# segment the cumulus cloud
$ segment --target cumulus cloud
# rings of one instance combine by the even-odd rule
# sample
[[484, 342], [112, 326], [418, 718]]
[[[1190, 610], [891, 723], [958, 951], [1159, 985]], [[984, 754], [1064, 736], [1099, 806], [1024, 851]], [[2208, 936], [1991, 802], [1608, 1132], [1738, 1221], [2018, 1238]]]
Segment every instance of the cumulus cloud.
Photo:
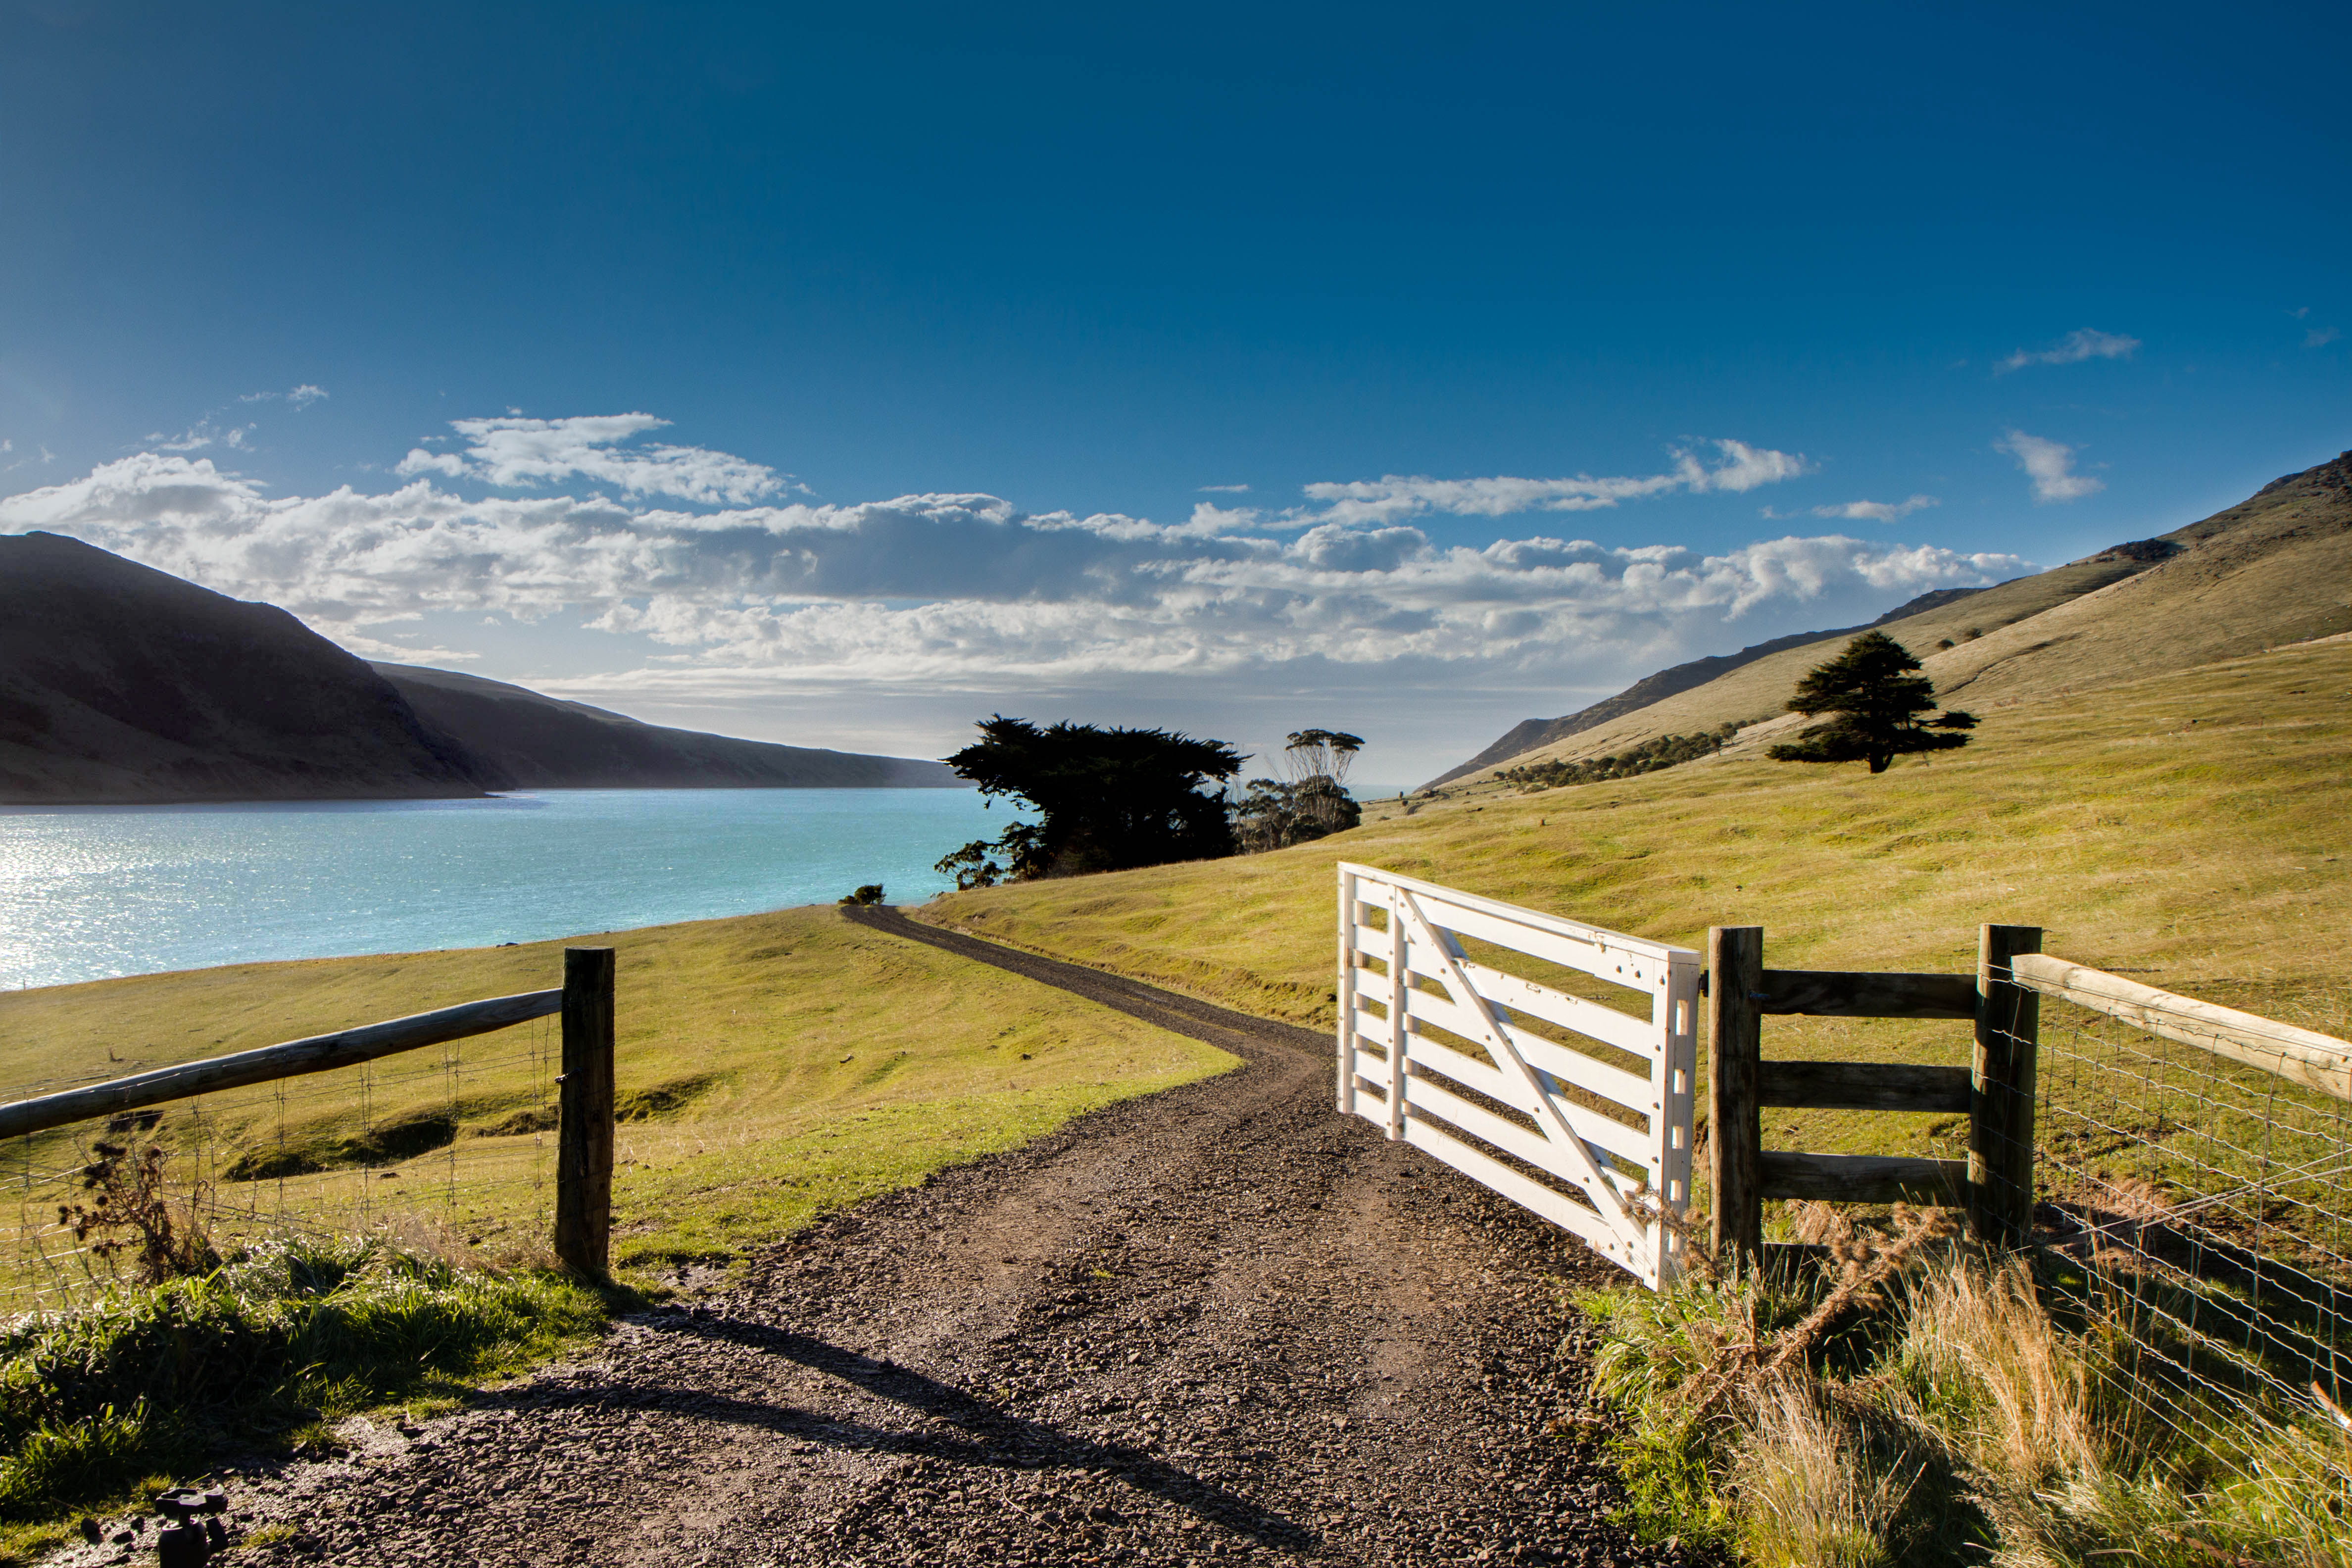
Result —
[[709, 448], [659, 444], [640, 448], [625, 445], [641, 435], [667, 426], [668, 421], [641, 413], [551, 419], [509, 416], [457, 420], [451, 425], [467, 443], [463, 454], [437, 454], [414, 447], [394, 470], [404, 476], [429, 473], [475, 479], [498, 488], [532, 488], [575, 479], [614, 487], [629, 496], [663, 495], [699, 504], [745, 504], [782, 492], [791, 480], [768, 467]]
[[[1305, 528], [1269, 536], [1248, 511], [1202, 503], [1174, 526], [1118, 513], [1026, 512], [992, 495], [921, 494], [848, 506], [789, 501], [702, 511], [570, 493], [467, 498], [445, 488], [433, 453], [397, 489], [285, 498], [204, 458], [152, 451], [100, 466], [82, 479], [0, 500], [0, 529], [62, 531], [234, 595], [279, 603], [345, 643], [389, 658], [434, 657], [384, 628], [430, 614], [497, 614], [530, 621], [562, 612], [667, 648], [625, 680], [673, 694], [750, 681], [779, 686], [1005, 692], [1275, 671], [1325, 685], [1386, 680], [1409, 668], [1435, 700], [1467, 671], [1581, 672], [1630, 658], [1671, 661], [1736, 618], [1763, 612], [1909, 595], [1932, 586], [1984, 584], [2031, 569], [2016, 557], [1874, 542], [1835, 534], [1767, 540], [1714, 554], [1669, 544], [1625, 547], [1538, 534], [1474, 546], [1439, 544], [1412, 523], [1328, 507]], [[492, 441], [509, 421], [466, 421], [459, 474], [507, 461], [538, 473], [615, 445], [611, 425], [526, 451]], [[1734, 489], [1786, 457], [1727, 445], [1702, 482]], [[533, 437], [567, 424], [530, 421]]]
[[1318, 512], [1288, 514], [1291, 519], [1347, 523], [1387, 522], [1432, 511], [1454, 515], [1498, 517], [1535, 511], [1573, 511], [1612, 508], [1625, 500], [1672, 492], [1745, 491], [1812, 471], [1805, 457], [1726, 439], [1712, 441], [1719, 459], [1710, 467], [1690, 451], [1678, 452], [1671, 472], [1638, 477], [1533, 479], [1500, 477], [1443, 480], [1426, 477], [1385, 476], [1378, 480], [1312, 483], [1304, 488], [1307, 498], [1325, 504]]
[[2048, 348], [2038, 351], [2017, 350], [1995, 366], [1997, 375], [2037, 364], [2059, 365], [2082, 363], [2093, 359], [2128, 359], [2141, 345], [2140, 340], [2126, 335], [2108, 333], [2091, 329], [2079, 329]]
[[1916, 493], [1903, 502], [1890, 503], [1863, 500], [1844, 503], [1811, 508], [1812, 515], [1827, 519], [1884, 522], [1896, 521], [1916, 511], [1939, 505], [1938, 498]]
[[2014, 456], [2032, 483], [2037, 502], [2073, 501], [2105, 489], [2104, 480], [2074, 473], [2074, 447], [2012, 429], [1995, 447]]

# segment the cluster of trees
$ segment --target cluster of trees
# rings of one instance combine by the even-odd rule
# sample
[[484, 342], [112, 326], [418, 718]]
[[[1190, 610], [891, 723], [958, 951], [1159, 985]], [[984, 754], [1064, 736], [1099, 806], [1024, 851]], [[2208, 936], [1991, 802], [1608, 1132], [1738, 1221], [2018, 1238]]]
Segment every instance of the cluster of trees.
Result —
[[1363, 739], [1347, 732], [1310, 729], [1288, 734], [1283, 760], [1283, 778], [1252, 780], [1242, 797], [1230, 806], [1230, 817], [1237, 845], [1243, 852], [1253, 853], [1290, 847], [1360, 826], [1362, 806], [1346, 792], [1345, 780]]
[[[981, 738], [946, 760], [986, 796], [1017, 800], [1036, 814], [1036, 821], [1013, 821], [997, 838], [972, 840], [936, 863], [963, 889], [1289, 847], [1359, 826], [1362, 808], [1346, 791], [1346, 778], [1363, 739], [1343, 731], [1309, 728], [1288, 735], [1279, 778], [1254, 779], [1235, 800], [1227, 784], [1249, 759], [1226, 743], [1165, 731], [1060, 723], [1044, 727], [998, 714], [980, 724]], [[1788, 709], [1821, 720], [1768, 752], [1774, 760], [1811, 763], [1865, 762], [1873, 773], [1884, 772], [1897, 755], [1956, 749], [1967, 744], [1976, 718], [1958, 709], [1937, 713], [1932, 685], [1911, 653], [1885, 633], [1868, 631], [1804, 678]], [[1531, 790], [1638, 775], [1714, 753], [1734, 737], [1738, 725], [1694, 733], [1662, 736], [1615, 754], [1577, 762], [1549, 762], [1501, 770], [1496, 777]], [[881, 897], [879, 887], [860, 889], [846, 902]]]
[[1631, 777], [1716, 753], [1736, 734], [1740, 725], [1727, 724], [1717, 729], [1687, 735], [1662, 735], [1620, 753], [1577, 761], [1553, 760], [1501, 770], [1496, 775], [1503, 781], [1521, 784], [1523, 793], [1533, 793], [1551, 787]]
[[1045, 727], [998, 714], [978, 725], [982, 738], [946, 760], [986, 796], [1016, 800], [1036, 814], [1036, 821], [1015, 821], [995, 838], [972, 840], [938, 861], [936, 868], [962, 889], [1225, 856], [1307, 841], [1359, 824], [1361, 809], [1344, 791], [1344, 774], [1363, 741], [1345, 732], [1310, 729], [1289, 735], [1283, 780], [1255, 780], [1237, 802], [1224, 786], [1249, 759], [1226, 743], [1170, 731], [1059, 722]]

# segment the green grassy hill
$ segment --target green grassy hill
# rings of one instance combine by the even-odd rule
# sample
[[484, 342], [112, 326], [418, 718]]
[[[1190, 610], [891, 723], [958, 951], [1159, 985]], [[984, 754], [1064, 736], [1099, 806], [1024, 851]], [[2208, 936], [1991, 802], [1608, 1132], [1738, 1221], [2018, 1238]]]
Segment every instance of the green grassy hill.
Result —
[[[1491, 793], [1400, 814], [1391, 805], [1352, 833], [1264, 857], [950, 894], [917, 911], [922, 918], [1307, 1025], [1332, 1023], [1334, 864], [1352, 859], [1626, 931], [1699, 947], [1709, 924], [1761, 924], [1771, 967], [1971, 971], [1980, 922], [2043, 925], [2047, 951], [2099, 967], [2131, 969], [2147, 982], [2341, 1035], [2352, 1025], [2352, 961], [2338, 935], [2352, 918], [2352, 639], [2336, 638], [1994, 711], [1966, 751], [1900, 763], [1886, 774], [1737, 758], [1528, 795]], [[1968, 1026], [1776, 1018], [1767, 1025], [1768, 1055], [1966, 1062]], [[1789, 1112], [1775, 1146], [1948, 1153], [1958, 1129], [1926, 1121]]]
[[[854, 926], [827, 907], [587, 937], [616, 947], [618, 1127], [614, 1254], [617, 1268], [642, 1275], [684, 1262], [719, 1259], [800, 1226], [818, 1212], [912, 1182], [943, 1165], [1022, 1142], [1088, 1109], [1231, 1068], [1231, 1056], [1002, 971]], [[198, 1152], [177, 1174], [210, 1176], [226, 1205], [331, 1226], [415, 1207], [438, 1215], [436, 1193], [457, 1186], [457, 1233], [490, 1253], [529, 1256], [541, 1247], [552, 1177], [551, 1087], [558, 1041], [551, 1020], [463, 1042], [454, 1077], [433, 1048], [341, 1071], [258, 1087], [165, 1108], [164, 1134]], [[561, 982], [561, 942], [512, 947], [226, 967], [0, 994], [0, 1081], [13, 1099], [39, 1080], [92, 1071], [115, 1075]], [[78, 1165], [64, 1129], [24, 1157], [28, 1174]]]
[[[1622, 781], [1385, 809], [1350, 834], [1276, 854], [950, 894], [916, 911], [922, 918], [1301, 1024], [1332, 1022], [1334, 863], [1350, 858], [1628, 931], [1698, 946], [1708, 924], [1762, 924], [1772, 966], [1968, 971], [1980, 921], [2042, 924], [2051, 952], [2342, 1036], [2352, 1029], [2352, 962], [2338, 934], [2352, 921], [2352, 637], [2337, 637], [1990, 711], [1971, 746], [1879, 774], [1732, 757]], [[640, 1271], [711, 1258], [947, 1163], [1023, 1141], [1087, 1108], [1219, 1070], [1231, 1058], [1043, 986], [851, 925], [826, 908], [619, 933], [622, 1124], [615, 1256]], [[281, 1159], [295, 1173], [243, 1184], [247, 1197], [351, 1213], [360, 1159], [389, 1160], [405, 1183], [457, 1182], [467, 1193], [462, 1232], [491, 1247], [527, 1240], [545, 1205], [549, 1026], [467, 1043], [454, 1084], [431, 1051], [375, 1068], [363, 1114], [346, 1074], [212, 1098], [202, 1106], [216, 1179], [247, 1156]], [[555, 981], [560, 942], [523, 947], [226, 968], [0, 995], [0, 1084], [155, 1066]], [[1964, 1061], [1961, 1025], [1774, 1019], [1766, 1031], [1770, 1055]], [[1930, 1120], [1789, 1113], [1775, 1146], [1951, 1153], [1958, 1129]]]
[[[2352, 629], [2352, 453], [2277, 482], [2238, 506], [2162, 536], [2157, 544], [2176, 552], [2154, 562], [2112, 552], [1999, 586], [1892, 623], [1882, 628], [1922, 658], [1944, 701], [1981, 711], [2208, 663]], [[1612, 754], [1661, 734], [1695, 733], [1729, 724], [1756, 725], [1738, 744], [1757, 749], [1802, 723], [1781, 713], [1800, 677], [1843, 646], [1841, 636], [1774, 653], [1700, 686], [1507, 759], [1508, 766]], [[1474, 786], [1503, 761], [1452, 787]]]

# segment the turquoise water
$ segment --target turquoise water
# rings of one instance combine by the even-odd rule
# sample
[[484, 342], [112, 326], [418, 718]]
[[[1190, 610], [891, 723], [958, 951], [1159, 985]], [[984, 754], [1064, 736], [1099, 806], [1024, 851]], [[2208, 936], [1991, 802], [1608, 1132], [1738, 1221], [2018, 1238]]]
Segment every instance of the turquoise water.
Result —
[[533, 941], [836, 900], [861, 883], [882, 882], [892, 902], [916, 902], [952, 884], [930, 868], [943, 854], [1010, 819], [967, 789], [555, 791], [477, 800], [0, 809], [0, 987], [35, 986], [215, 964]]

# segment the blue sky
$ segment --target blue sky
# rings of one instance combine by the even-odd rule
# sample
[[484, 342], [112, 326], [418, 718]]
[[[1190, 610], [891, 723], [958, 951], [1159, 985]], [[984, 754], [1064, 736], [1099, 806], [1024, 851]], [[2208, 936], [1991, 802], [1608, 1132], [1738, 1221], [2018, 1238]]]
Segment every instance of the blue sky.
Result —
[[1868, 7], [1412, 8], [177, 7], [0, 1], [0, 530], [50, 526], [298, 614], [358, 649], [520, 679], [657, 720], [813, 743], [937, 754], [986, 711], [1180, 725], [1256, 748], [1309, 722], [1365, 733], [1367, 774], [1401, 783], [1449, 766], [1521, 717], [1567, 712], [1663, 664], [1805, 627], [1862, 621], [1926, 588], [1993, 580], [2182, 524], [2352, 445], [2352, 113], [2323, 68], [2352, 42], [2343, 7]]

